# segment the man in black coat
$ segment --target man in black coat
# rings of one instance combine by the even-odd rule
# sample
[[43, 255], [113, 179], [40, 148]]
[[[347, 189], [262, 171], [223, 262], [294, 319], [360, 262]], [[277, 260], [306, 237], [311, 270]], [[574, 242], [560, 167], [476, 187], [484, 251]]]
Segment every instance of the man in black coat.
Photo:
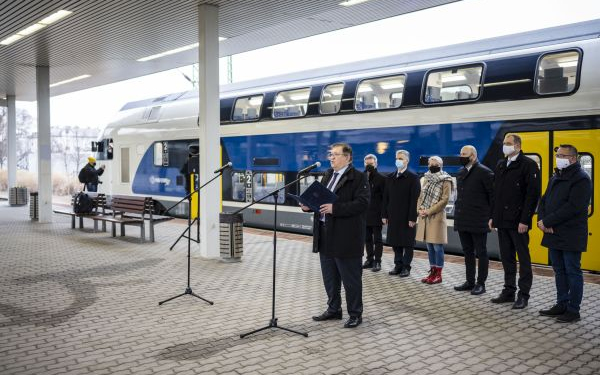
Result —
[[[321, 182], [337, 195], [337, 200], [331, 204], [325, 204], [320, 207], [320, 212], [314, 213], [313, 240], [313, 252], [319, 252], [322, 274], [325, 288], [328, 298], [328, 309], [320, 315], [312, 317], [316, 321], [321, 321], [335, 319], [342, 319], [341, 296], [341, 288], [342, 282], [346, 293], [346, 301], [349, 318], [344, 324], [344, 328], [354, 328], [362, 323], [363, 304], [362, 299], [362, 260], [366, 222], [365, 218], [370, 196], [369, 187], [366, 175], [352, 166], [352, 150], [350, 146], [344, 143], [336, 143], [331, 146], [328, 155], [332, 168], [327, 171]], [[306, 206], [302, 205], [302, 209], [307, 212], [311, 210]]]
[[[485, 282], [488, 276], [489, 260], [486, 247], [487, 235], [490, 229], [488, 224], [491, 216], [492, 206], [492, 194], [494, 182], [494, 173], [487, 167], [477, 161], [477, 149], [470, 145], [466, 145], [460, 151], [460, 161], [464, 168], [460, 169], [456, 178], [457, 192], [456, 201], [454, 205], [454, 229], [458, 234], [465, 258], [465, 267], [468, 279], [461, 285], [453, 287], [459, 291], [470, 291], [474, 295], [479, 295], [485, 293]], [[476, 263], [475, 254], [479, 260], [479, 271], [477, 275], [477, 283], [475, 283], [475, 269]]]
[[103, 165], [98, 169], [95, 168], [96, 164], [96, 160], [93, 156], [88, 157], [88, 162], [82, 169], [79, 174], [81, 181], [82, 179], [82, 175], [85, 182], [85, 187], [88, 192], [97, 192], [98, 184], [100, 183], [99, 178], [104, 172], [105, 167]]
[[[500, 252], [505, 278], [504, 287], [499, 296], [490, 300], [494, 303], [514, 302], [512, 309], [523, 309], [528, 305], [529, 294], [533, 279], [529, 249], [529, 237], [528, 233], [532, 225], [532, 219], [540, 196], [540, 184], [539, 169], [535, 161], [525, 156], [521, 149], [521, 138], [515, 134], [506, 134], [503, 143], [503, 152], [506, 157], [498, 162], [495, 171], [492, 217], [489, 224], [491, 229], [497, 227], [499, 242]], [[518, 254], [519, 266], [518, 297], [515, 302], [517, 268], [516, 259]]]
[[592, 190], [592, 182], [577, 160], [577, 149], [571, 145], [560, 145], [556, 152], [556, 159], [557, 171], [550, 180], [545, 193], [540, 202], [538, 210], [538, 228], [544, 232], [542, 246], [547, 247], [554, 272], [557, 291], [557, 303], [549, 309], [540, 311], [540, 315], [557, 317], [557, 321], [566, 323], [580, 320], [579, 312], [583, 294], [584, 283], [581, 268], [581, 256], [587, 249], [588, 227], [588, 209], [590, 202]]
[[366, 249], [366, 259], [362, 268], [371, 268], [372, 272], [377, 272], [381, 270], [381, 261], [383, 249], [382, 232], [382, 215], [381, 217], [383, 195], [385, 188], [385, 177], [377, 171], [377, 157], [371, 153], [364, 157], [365, 173], [367, 174], [371, 193], [370, 202], [366, 215], [366, 239], [365, 243]]
[[390, 174], [386, 180], [386, 186], [383, 199], [382, 210], [382, 223], [388, 225], [386, 242], [394, 249], [394, 268], [388, 274], [403, 277], [409, 276], [412, 262], [416, 231], [417, 209], [416, 207], [421, 188], [418, 176], [407, 169], [410, 159], [410, 153], [405, 150], [397, 150], [396, 155], [396, 165], [397, 171]]

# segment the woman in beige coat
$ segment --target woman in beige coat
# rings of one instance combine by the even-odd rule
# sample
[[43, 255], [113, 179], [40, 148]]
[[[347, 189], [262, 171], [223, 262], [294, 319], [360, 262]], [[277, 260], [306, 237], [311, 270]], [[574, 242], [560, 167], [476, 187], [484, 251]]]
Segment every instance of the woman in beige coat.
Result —
[[428, 161], [429, 171], [424, 174], [421, 182], [422, 186], [421, 193], [417, 202], [418, 220], [416, 238], [417, 241], [421, 241], [426, 243], [429, 257], [430, 269], [428, 276], [422, 279], [421, 281], [428, 284], [442, 283], [442, 270], [444, 263], [444, 246], [447, 242], [447, 226], [445, 208], [449, 200], [453, 185], [453, 181], [451, 176], [442, 170], [443, 162], [439, 156], [431, 156]]

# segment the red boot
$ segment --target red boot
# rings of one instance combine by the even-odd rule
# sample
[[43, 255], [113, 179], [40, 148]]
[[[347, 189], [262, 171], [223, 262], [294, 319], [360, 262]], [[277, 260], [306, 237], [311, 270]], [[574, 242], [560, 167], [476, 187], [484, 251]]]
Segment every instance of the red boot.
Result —
[[435, 284], [443, 282], [442, 281], [442, 268], [440, 267], [434, 267], [434, 274], [429, 283], [431, 284]]
[[434, 267], [430, 267], [430, 268], [429, 272], [427, 276], [421, 279], [422, 284], [423, 283], [427, 283], [429, 284], [432, 277], [434, 273]]

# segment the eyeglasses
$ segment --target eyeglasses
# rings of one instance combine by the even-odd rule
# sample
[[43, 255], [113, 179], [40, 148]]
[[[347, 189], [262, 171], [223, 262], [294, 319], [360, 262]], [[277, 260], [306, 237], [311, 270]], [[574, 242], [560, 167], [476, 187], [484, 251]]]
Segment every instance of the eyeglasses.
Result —
[[336, 153], [328, 152], [327, 155], [328, 158], [339, 157], [343, 155], [347, 155], [343, 153]]
[[556, 157], [560, 158], [564, 158], [576, 156], [576, 155], [559, 154], [558, 154], [557, 152]]

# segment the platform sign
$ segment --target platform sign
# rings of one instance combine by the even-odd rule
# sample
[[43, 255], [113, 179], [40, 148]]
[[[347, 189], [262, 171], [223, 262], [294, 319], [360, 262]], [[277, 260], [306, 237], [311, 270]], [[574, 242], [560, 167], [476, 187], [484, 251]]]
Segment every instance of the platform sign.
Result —
[[248, 202], [252, 202], [252, 196], [253, 198], [252, 189], [252, 171], [246, 169], [244, 177], [245, 191], [245, 201]]

